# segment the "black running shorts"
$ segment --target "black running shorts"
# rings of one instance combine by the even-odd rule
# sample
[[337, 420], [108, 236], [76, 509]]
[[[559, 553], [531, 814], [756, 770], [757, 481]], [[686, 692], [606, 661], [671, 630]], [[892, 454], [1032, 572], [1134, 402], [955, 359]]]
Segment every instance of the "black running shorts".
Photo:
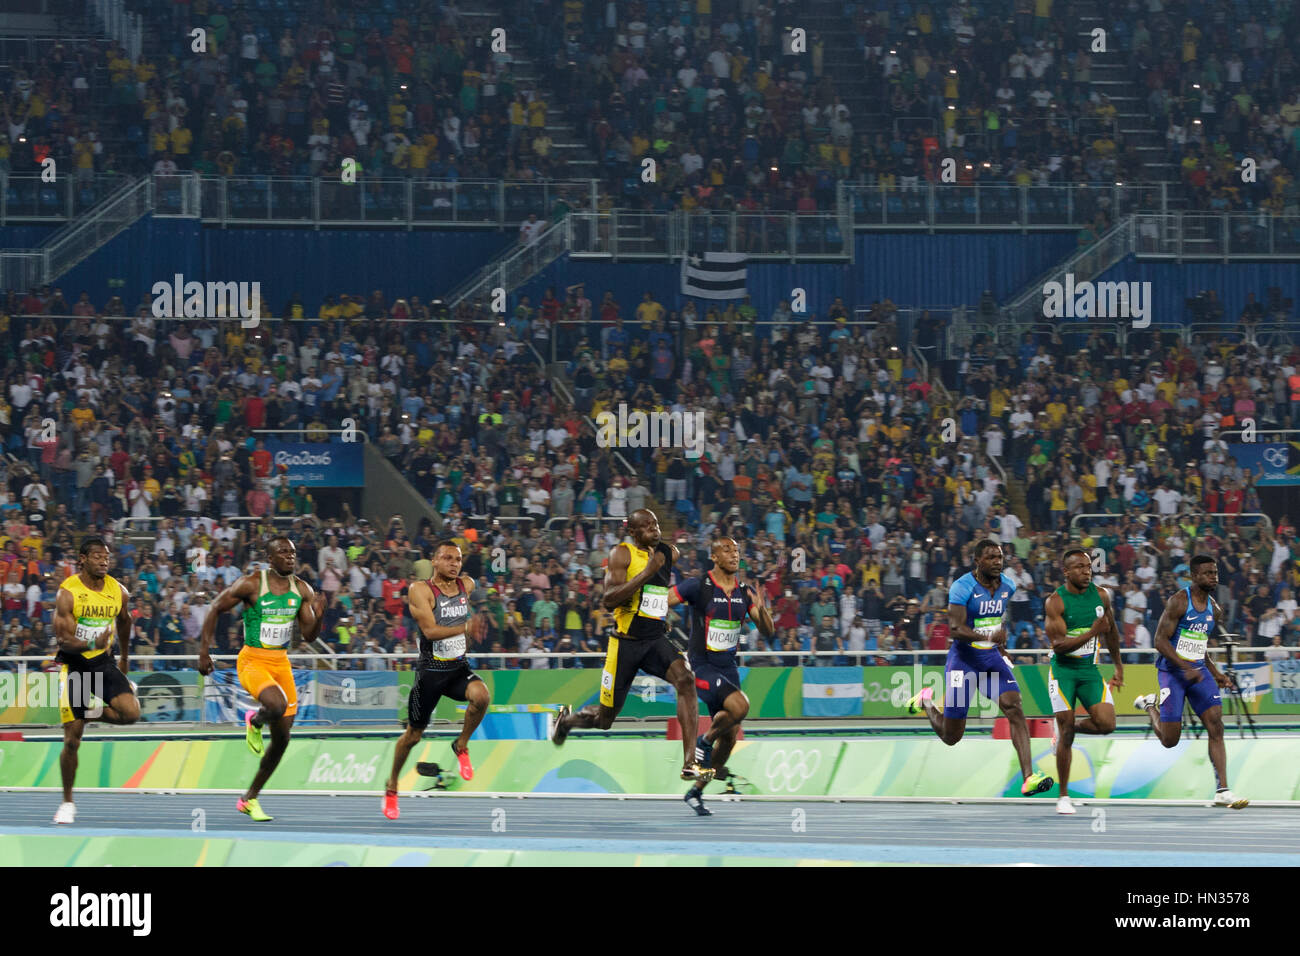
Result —
[[482, 680], [467, 665], [449, 670], [428, 670], [418, 671], [408, 699], [407, 725], [424, 731], [432, 718], [437, 704], [443, 696], [462, 702], [467, 700], [467, 688], [471, 682]]
[[675, 660], [686, 662], [685, 657], [666, 636], [653, 639], [629, 639], [611, 636], [602, 675], [599, 699], [602, 705], [620, 711], [638, 670], [667, 681], [667, 670]]

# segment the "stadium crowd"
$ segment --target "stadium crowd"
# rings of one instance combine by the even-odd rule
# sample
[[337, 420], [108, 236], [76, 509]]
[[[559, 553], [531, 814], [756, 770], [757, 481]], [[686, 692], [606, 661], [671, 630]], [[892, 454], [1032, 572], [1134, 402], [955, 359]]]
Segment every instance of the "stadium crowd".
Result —
[[[474, 650], [512, 655], [545, 650], [549, 656], [505, 659], [505, 666], [600, 666], [571, 651], [599, 652], [613, 622], [599, 605], [605, 559], [632, 510], [653, 506], [681, 551], [680, 576], [704, 569], [712, 536], [729, 533], [741, 542], [744, 573], [767, 587], [780, 633], [771, 646], [751, 634], [752, 663], [890, 661], [898, 649], [945, 649], [947, 585], [969, 568], [975, 541], [998, 538], [1017, 583], [1010, 649], [1045, 648], [1041, 602], [1060, 583], [1059, 554], [1069, 543], [1104, 549], [1103, 581], [1115, 588], [1126, 648], [1149, 647], [1160, 612], [1198, 550], [1218, 557], [1227, 629], [1288, 655], [1300, 636], [1300, 539], [1291, 520], [1259, 521], [1258, 494], [1218, 434], [1253, 416], [1261, 429], [1300, 423], [1300, 346], [1215, 340], [1182, 347], [1171, 335], [1132, 336], [1123, 352], [1099, 334], [1078, 350], [1030, 335], [1015, 349], [982, 339], [952, 345], [947, 362], [919, 364], [908, 346], [949, 341], [940, 317], [901, 328], [889, 303], [874, 305], [871, 326], [850, 326], [846, 305], [835, 301], [820, 324], [791, 314], [783, 301], [764, 324], [751, 304], [689, 303], [682, 314], [667, 311], [648, 290], [626, 319], [611, 292], [596, 310], [578, 287], [560, 304], [549, 290], [536, 311], [522, 298], [507, 323], [476, 321], [468, 309], [433, 336], [424, 302], [339, 294], [313, 310], [294, 297], [280, 319], [245, 330], [236, 322], [154, 320], [143, 302], [132, 319], [119, 298], [98, 307], [83, 293], [71, 307], [59, 290], [0, 298], [0, 431], [7, 453], [0, 467], [3, 657], [48, 651], [54, 590], [75, 567], [77, 536], [92, 528], [109, 535], [121, 579], [136, 597], [135, 656], [192, 652], [205, 609], [218, 591], [265, 557], [259, 548], [271, 525], [294, 536], [304, 577], [330, 597], [323, 638], [337, 652], [371, 655], [347, 666], [393, 667], [380, 653], [414, 651], [404, 587], [431, 574], [431, 545], [444, 534], [461, 540], [487, 623]], [[296, 429], [318, 442], [350, 416], [441, 516], [443, 526], [373, 528], [344, 504], [323, 515], [309, 489], [289, 486], [255, 429]], [[698, 449], [605, 447], [589, 419], [619, 407], [705, 414], [706, 435]], [[524, 345], [565, 335], [575, 409]], [[218, 652], [238, 650], [236, 617], [219, 625]]]
[[[855, 37], [877, 113], [854, 117], [841, 88], [858, 77], [834, 76], [823, 37], [813, 32], [803, 59], [782, 55], [783, 36], [800, 21], [800, 6], [788, 0], [707, 0], [687, 5], [546, 0], [513, 8], [505, 19], [514, 37], [496, 50], [454, 3], [321, 2], [304, 11], [269, 2], [237, 9], [222, 0], [139, 0], [131, 6], [149, 17], [151, 41], [137, 63], [112, 42], [60, 43], [47, 56], [0, 73], [6, 122], [0, 133], [0, 170], [33, 171], [49, 156], [84, 179], [105, 172], [340, 177], [343, 158], [354, 158], [368, 177], [532, 179], [598, 175], [605, 205], [814, 211], [832, 206], [839, 180], [908, 188], [937, 178], [939, 158], [955, 155], [959, 182], [1140, 182], [1155, 177], [1119, 129], [1116, 106], [1092, 74], [1107, 55], [1121, 56], [1196, 210], [1263, 208], [1295, 214], [1300, 193], [1300, 86], [1287, 38], [1296, 28], [1293, 7], [1236, 0], [1138, 0], [1100, 7], [1113, 53], [1091, 52], [1093, 39], [1080, 31], [1080, 5], [1056, 0], [984, 0], [980, 3], [845, 3], [841, 15]], [[652, 155], [665, 167], [654, 183], [641, 181], [641, 161]], [[576, 127], [580, 149], [560, 150], [561, 125]], [[1258, 164], [1254, 183], [1239, 175], [1246, 156]], [[532, 72], [517, 76], [516, 41]], [[570, 157], [596, 159], [596, 170], [569, 164]], [[196, 52], [190, 31], [202, 26], [205, 46]]]

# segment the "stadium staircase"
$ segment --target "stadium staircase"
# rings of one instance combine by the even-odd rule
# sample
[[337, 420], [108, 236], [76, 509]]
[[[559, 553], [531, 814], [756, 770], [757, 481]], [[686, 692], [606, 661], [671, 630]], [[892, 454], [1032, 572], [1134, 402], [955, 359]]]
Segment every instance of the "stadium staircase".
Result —
[[23, 288], [51, 284], [146, 215], [152, 213], [195, 217], [199, 215], [199, 184], [197, 178], [186, 175], [158, 181], [149, 176], [125, 180], [102, 201], [56, 231], [38, 249], [7, 249], [0, 258], [0, 288]]

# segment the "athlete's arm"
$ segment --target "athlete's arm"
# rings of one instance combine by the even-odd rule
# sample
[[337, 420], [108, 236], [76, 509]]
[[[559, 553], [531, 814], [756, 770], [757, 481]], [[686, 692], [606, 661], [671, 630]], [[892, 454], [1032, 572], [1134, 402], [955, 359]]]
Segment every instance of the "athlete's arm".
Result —
[[309, 644], [315, 641], [321, 630], [326, 599], [323, 592], [317, 592], [307, 583], [299, 577], [299, 583], [303, 593], [303, 599], [297, 612], [298, 639], [292, 646], [296, 650], [301, 643]]
[[407, 590], [411, 613], [422, 633], [428, 640], [441, 640], [464, 634], [469, 618], [456, 625], [442, 626], [437, 624], [434, 609], [434, 597], [431, 585], [423, 581], [417, 581]]
[[213, 666], [208, 649], [214, 637], [219, 616], [237, 607], [242, 603], [250, 603], [255, 599], [257, 584], [255, 575], [244, 575], [228, 588], [221, 592], [208, 610], [201, 629], [198, 668], [201, 674], [207, 675], [212, 672]]
[[954, 604], [950, 603], [948, 609], [951, 636], [956, 640], [967, 643], [978, 641], [986, 641], [990, 638], [979, 635], [966, 624], [967, 610], [965, 604]]
[[60, 587], [56, 597], [56, 606], [53, 622], [57, 646], [61, 650], [78, 653], [94, 649], [103, 649], [107, 647], [110, 636], [113, 632], [113, 626], [109, 625], [92, 641], [81, 641], [76, 639], [77, 622], [73, 615], [74, 599], [70, 591]]
[[1064, 616], [1064, 605], [1062, 597], [1054, 591], [1045, 602], [1046, 632], [1054, 652], [1059, 655], [1064, 655], [1080, 648], [1103, 633], [1108, 618], [1104, 615], [1096, 620], [1089, 630], [1073, 638], [1067, 637], [1067, 628]]
[[[1230, 682], [1224, 673], [1220, 672], [1208, 653], [1204, 659], [1210, 672], [1219, 687], [1226, 688], [1230, 686]], [[1220, 629], [1219, 621], [1223, 619], [1223, 612], [1213, 597], [1208, 597], [1209, 604], [1215, 618], [1215, 632]]]
[[[627, 574], [631, 557], [630, 550], [621, 543], [612, 550], [605, 580], [604, 607], [612, 611], [624, 604], [649, 580], [663, 567], [665, 560], [663, 553], [656, 548], [650, 555], [646, 565], [635, 577], [628, 579]], [[676, 560], [676, 548], [670, 545], [673, 555]]]
[[673, 608], [681, 604], [693, 605], [699, 590], [699, 577], [689, 577], [670, 587], [668, 594], [669, 607]]
[[1109, 623], [1104, 637], [1109, 655], [1115, 669], [1114, 676], [1109, 683], [1117, 689], [1123, 687], [1123, 664], [1120, 651], [1121, 643], [1110, 594], [1107, 588], [1098, 586], [1098, 591], [1103, 603], [1105, 610], [1104, 620]]
[[117, 640], [120, 646], [119, 668], [124, 674], [129, 668], [129, 655], [130, 637], [133, 621], [129, 611], [129, 594], [126, 589], [119, 584], [119, 588], [121, 592], [121, 606], [115, 620]]
[[1189, 599], [1186, 591], [1180, 590], [1167, 604], [1159, 622], [1154, 636], [1153, 643], [1158, 653], [1170, 662], [1189, 680], [1199, 680], [1196, 669], [1177, 655], [1171, 642], [1177, 623], [1186, 612]]
[[775, 634], [775, 625], [767, 602], [765, 590], [761, 585], [753, 584], [748, 586], [751, 603], [749, 614], [763, 636], [769, 639]]

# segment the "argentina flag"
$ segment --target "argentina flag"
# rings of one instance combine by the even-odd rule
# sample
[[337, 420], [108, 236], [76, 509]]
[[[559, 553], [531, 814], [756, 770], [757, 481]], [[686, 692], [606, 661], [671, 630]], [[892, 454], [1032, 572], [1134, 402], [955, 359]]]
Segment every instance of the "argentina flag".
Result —
[[859, 717], [863, 715], [864, 690], [864, 669], [860, 666], [803, 668], [803, 717]]

